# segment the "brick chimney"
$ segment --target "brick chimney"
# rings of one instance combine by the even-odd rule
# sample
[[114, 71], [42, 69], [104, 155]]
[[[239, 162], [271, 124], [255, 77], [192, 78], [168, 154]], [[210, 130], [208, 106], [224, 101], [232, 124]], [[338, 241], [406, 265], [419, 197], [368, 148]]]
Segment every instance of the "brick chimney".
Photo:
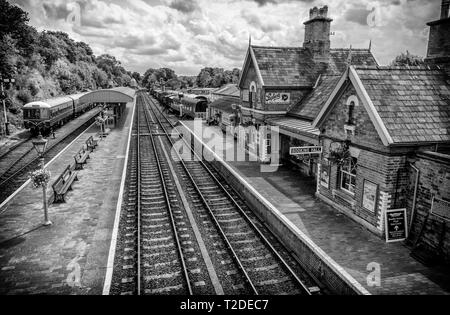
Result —
[[443, 67], [447, 69], [447, 72], [450, 72], [450, 18], [449, 14], [450, 8], [450, 0], [442, 0], [441, 11], [440, 19], [426, 24], [431, 27], [430, 28], [428, 47], [426, 62], [431, 64], [435, 64]]
[[449, 15], [450, 7], [450, 0], [442, 0], [441, 11], [441, 19], [444, 19], [450, 17]]
[[315, 7], [310, 10], [310, 19], [304, 23], [305, 27], [305, 39], [302, 47], [309, 49], [313, 56], [316, 61], [323, 62], [328, 62], [330, 54], [330, 28], [332, 19], [328, 18], [328, 7], [324, 6], [323, 8], [319, 8]]

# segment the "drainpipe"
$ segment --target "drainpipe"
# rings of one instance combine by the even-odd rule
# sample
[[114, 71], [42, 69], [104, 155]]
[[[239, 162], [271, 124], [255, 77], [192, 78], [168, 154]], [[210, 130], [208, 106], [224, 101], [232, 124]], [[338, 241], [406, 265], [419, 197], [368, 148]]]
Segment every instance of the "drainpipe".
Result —
[[416, 174], [415, 184], [413, 202], [411, 214], [411, 219], [409, 227], [409, 231], [411, 231], [414, 219], [416, 207], [416, 203], [418, 188], [419, 179], [420, 175], [420, 171], [417, 167], [412, 164], [409, 165], [415, 170]]

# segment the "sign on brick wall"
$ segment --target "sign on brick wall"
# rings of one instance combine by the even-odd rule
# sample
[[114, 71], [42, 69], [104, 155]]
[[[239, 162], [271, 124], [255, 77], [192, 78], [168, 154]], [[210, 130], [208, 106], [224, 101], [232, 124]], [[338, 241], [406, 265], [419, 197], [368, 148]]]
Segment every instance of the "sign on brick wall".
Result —
[[265, 103], [268, 104], [290, 104], [291, 98], [291, 97], [290, 93], [266, 92], [268, 93], [265, 93]]
[[396, 209], [392, 210], [387, 210], [385, 214], [385, 224], [386, 242], [390, 243], [391, 242], [397, 242], [406, 240], [408, 236], [406, 214], [406, 209]]
[[433, 215], [437, 216], [446, 220], [450, 220], [450, 202], [433, 197], [431, 212]]

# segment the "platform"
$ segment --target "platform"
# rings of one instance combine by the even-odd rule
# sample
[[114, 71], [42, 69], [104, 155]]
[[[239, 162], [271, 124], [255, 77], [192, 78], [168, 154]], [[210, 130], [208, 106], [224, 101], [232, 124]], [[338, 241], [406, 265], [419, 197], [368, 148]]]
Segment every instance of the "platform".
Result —
[[[87, 164], [78, 176], [79, 180], [73, 184], [73, 191], [68, 191], [65, 204], [52, 204], [49, 208], [49, 218], [55, 224], [50, 227], [43, 227], [42, 190], [34, 188], [29, 184], [5, 205], [0, 208], [0, 294], [102, 294], [108, 259], [109, 250], [126, 155], [128, 142], [132, 124], [133, 103], [128, 103], [122, 120], [115, 129], [111, 130], [110, 134], [99, 142], [97, 149], [91, 154]], [[47, 165], [52, 174], [51, 184], [69, 164], [73, 164], [73, 157], [90, 136], [96, 136], [100, 128], [94, 125], [81, 135], [63, 152]], [[49, 197], [53, 193], [50, 186], [48, 191]]]
[[[224, 162], [234, 171], [240, 182], [252, 188], [257, 192], [256, 197], [262, 199], [280, 212], [285, 218], [287, 223], [295, 225], [317, 250], [324, 253], [329, 262], [333, 263], [336, 270], [343, 268], [345, 274], [350, 276], [348, 280], [355, 280], [360, 286], [363, 294], [384, 294], [395, 295], [416, 294], [433, 295], [450, 294], [450, 275], [446, 269], [429, 268], [410, 257], [410, 250], [401, 243], [393, 243], [389, 244], [347, 217], [315, 197], [316, 185], [312, 179], [307, 178], [287, 167], [281, 166], [274, 172], [261, 172], [259, 162], [228, 161]], [[223, 138], [220, 127], [206, 127], [210, 130], [204, 134], [203, 140], [210, 148], [222, 141], [226, 144], [227, 151], [233, 150], [236, 141], [230, 136]], [[194, 121], [184, 121], [184, 125], [193, 131]], [[374, 268], [379, 267], [379, 283]], [[233, 156], [228, 153], [221, 156]], [[302, 242], [299, 238], [296, 243]]]

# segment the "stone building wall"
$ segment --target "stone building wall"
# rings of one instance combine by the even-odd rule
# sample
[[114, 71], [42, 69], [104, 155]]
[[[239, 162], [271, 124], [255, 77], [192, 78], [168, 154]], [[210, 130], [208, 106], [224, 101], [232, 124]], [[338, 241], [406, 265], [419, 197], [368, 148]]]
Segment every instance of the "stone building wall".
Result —
[[[442, 255], [444, 259], [450, 262], [450, 210], [447, 206], [447, 211], [443, 210], [439, 213], [449, 215], [447, 219], [432, 213], [433, 198], [437, 198], [445, 210], [445, 204], [450, 207], [450, 156], [436, 153], [418, 153], [414, 164], [419, 170], [419, 182], [413, 220], [409, 238], [414, 242], [418, 241], [426, 246], [428, 250], [438, 255]], [[414, 202], [414, 193], [416, 172], [411, 171], [410, 175], [412, 184], [408, 190], [407, 207], [411, 212]]]

